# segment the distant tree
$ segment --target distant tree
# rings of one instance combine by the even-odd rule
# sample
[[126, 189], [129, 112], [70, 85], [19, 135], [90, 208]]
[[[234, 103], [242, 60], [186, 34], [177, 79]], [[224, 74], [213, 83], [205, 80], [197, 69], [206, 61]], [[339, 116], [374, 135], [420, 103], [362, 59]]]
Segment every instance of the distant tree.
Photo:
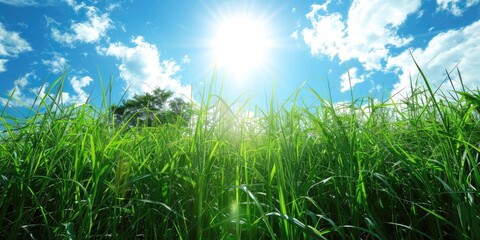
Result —
[[187, 102], [183, 99], [178, 97], [176, 97], [169, 102], [169, 108], [172, 119], [170, 119], [174, 121], [179, 118], [187, 123], [190, 119], [193, 113], [193, 108], [192, 104]]
[[150, 93], [148, 92], [142, 95], [136, 95], [131, 99], [127, 100], [123, 100], [119, 106], [113, 105], [111, 107], [111, 112], [114, 114], [115, 122], [127, 122], [133, 126], [154, 126], [167, 123], [171, 123], [181, 121], [185, 124], [190, 120], [192, 113], [192, 105], [181, 98], [172, 98], [174, 94], [172, 91], [156, 88]]

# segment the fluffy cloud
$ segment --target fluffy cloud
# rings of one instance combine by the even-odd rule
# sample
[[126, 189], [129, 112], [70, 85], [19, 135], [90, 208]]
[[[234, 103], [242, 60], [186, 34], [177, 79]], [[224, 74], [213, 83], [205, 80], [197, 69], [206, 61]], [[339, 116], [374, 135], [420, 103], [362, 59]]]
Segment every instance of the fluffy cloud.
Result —
[[20, 37], [19, 33], [17, 32], [10, 31], [6, 30], [2, 23], [0, 23], [0, 57], [5, 56], [16, 57], [20, 54], [25, 52], [32, 51], [32, 49], [30, 45], [27, 41]]
[[55, 27], [51, 29], [53, 39], [58, 42], [73, 46], [74, 42], [93, 43], [98, 41], [102, 38], [105, 37], [108, 29], [111, 28], [112, 21], [109, 17], [108, 13], [100, 14], [97, 8], [90, 6], [86, 6], [85, 3], [80, 4], [76, 4], [74, 0], [67, 0], [68, 5], [69, 5], [77, 12], [82, 9], [86, 9], [86, 21], [82, 22], [72, 22], [70, 28], [70, 32], [62, 32]]
[[[428, 79], [430, 84], [445, 90], [451, 88], [449, 83], [441, 85], [447, 80], [445, 70], [451, 71], [458, 64], [462, 74], [464, 84], [468, 87], [474, 89], [480, 86], [480, 68], [476, 67], [480, 65], [480, 49], [479, 44], [480, 20], [462, 29], [451, 30], [439, 34], [431, 39], [426, 47], [406, 50], [396, 56], [392, 56], [392, 50], [405, 49], [412, 40], [413, 36], [400, 36], [397, 32], [410, 14], [420, 14], [421, 1], [417, 0], [413, 1], [404, 0], [395, 2], [377, 0], [373, 1], [359, 0], [353, 0], [346, 19], [338, 13], [328, 13], [328, 2], [322, 5], [313, 4], [311, 10], [305, 17], [312, 23], [311, 27], [303, 29], [302, 36], [312, 55], [317, 56], [326, 56], [332, 59], [336, 57], [342, 62], [354, 59], [359, 61], [364, 69], [370, 72], [374, 70], [392, 71], [399, 75], [399, 82], [395, 84], [392, 94], [398, 98], [404, 98], [410, 89], [410, 76], [415, 81], [418, 76], [418, 72], [412, 60], [410, 51], [421, 66]], [[480, 0], [437, 0], [438, 10], [448, 11], [459, 17], [468, 8], [478, 4]], [[350, 80], [353, 86], [365, 80], [365, 76], [356, 77], [357, 69], [350, 69]], [[349, 91], [350, 87], [347, 73], [341, 76], [341, 92]], [[457, 90], [459, 89], [458, 77], [454, 74], [455, 85]], [[424, 81], [420, 79], [420, 84]]]
[[312, 6], [312, 12], [308, 13], [307, 18], [312, 22], [312, 28], [307, 28], [303, 29], [302, 33], [305, 42], [310, 49], [311, 54], [316, 56], [323, 55], [329, 56], [331, 59], [339, 54], [341, 49], [345, 47], [346, 43], [345, 34], [345, 25], [340, 14], [336, 13], [328, 15], [320, 15]]
[[348, 91], [356, 85], [365, 81], [365, 76], [363, 75], [357, 77], [357, 70], [359, 70], [355, 67], [351, 68], [350, 67], [349, 71], [344, 74], [340, 77], [342, 81], [341, 82], [341, 92], [345, 92]]
[[327, 9], [329, 1], [322, 5], [314, 4], [311, 10], [305, 17], [311, 22], [312, 27], [303, 29], [302, 34], [305, 42], [310, 49], [312, 55], [318, 56], [325, 55], [331, 58], [338, 57], [341, 62], [353, 59], [357, 60], [363, 65], [366, 70], [380, 70], [382, 67], [382, 63], [390, 54], [390, 48], [398, 48], [406, 45], [412, 41], [412, 37], [402, 37], [397, 34], [397, 30], [405, 21], [408, 15], [417, 12], [421, 5], [421, 0], [415, 0], [386, 1], [378, 0], [354, 0], [350, 8], [348, 14], [348, 18], [345, 22], [341, 14], [337, 13], [328, 14]]
[[185, 65], [186, 64], [190, 63], [191, 60], [189, 56], [188, 55], [184, 55], [183, 59], [182, 57], [182, 61]]
[[42, 60], [42, 63], [47, 66], [48, 66], [50, 71], [55, 74], [62, 73], [60, 72], [64, 71], [67, 66], [68, 62], [66, 58], [62, 57], [60, 54], [56, 53], [54, 53], [52, 59], [48, 60]]
[[[37, 87], [29, 87], [31, 80], [38, 79], [34, 72], [29, 72], [15, 80], [13, 88], [8, 91], [8, 96], [11, 96], [11, 99], [0, 97], [0, 105], [7, 106], [7, 102], [9, 107], [22, 107], [26, 106], [31, 107], [36, 106], [40, 103], [40, 99], [44, 98], [46, 94], [46, 90], [49, 86], [48, 83]], [[61, 93], [59, 101], [64, 104], [75, 104], [77, 105], [86, 103], [88, 99], [88, 95], [83, 88], [89, 85], [93, 80], [91, 77], [87, 76], [80, 78], [73, 76], [70, 82], [71, 86], [73, 89], [74, 93], [64, 92]], [[51, 95], [54, 97], [55, 93]]]
[[466, 9], [479, 3], [480, 1], [480, 0], [437, 0], [438, 7], [437, 10], [442, 11], [447, 11], [451, 13], [455, 16], [461, 16]]
[[64, 92], [62, 96], [64, 103], [82, 104], [86, 103], [89, 97], [89, 93], [88, 95], [83, 88], [89, 85], [93, 80], [90, 76], [85, 76], [81, 78], [76, 77], [78, 76], [73, 76], [70, 81], [70, 82], [75, 94], [71, 96], [68, 92]]
[[129, 95], [138, 94], [151, 91], [157, 87], [170, 90], [182, 97], [186, 98], [190, 98], [191, 94], [191, 86], [183, 86], [175, 76], [181, 68], [175, 61], [169, 60], [165, 60], [161, 61], [159, 51], [155, 45], [145, 42], [143, 38], [139, 36], [133, 39], [132, 42], [135, 46], [129, 47], [122, 43], [118, 42], [110, 44], [107, 48], [97, 48], [99, 54], [116, 57], [122, 61], [119, 66], [120, 76], [125, 82], [129, 92]]
[[32, 48], [28, 42], [22, 38], [20, 36], [18, 32], [15, 32], [6, 30], [2, 23], [0, 23], [0, 73], [6, 71], [5, 63], [9, 61], [3, 57], [16, 57], [20, 54], [25, 52], [32, 51]]
[[[447, 78], [445, 70], [451, 71], [457, 64], [461, 72], [463, 81], [466, 86], [472, 89], [476, 89], [480, 84], [480, 67], [480, 57], [480, 34], [480, 20], [466, 27], [441, 33], [431, 39], [426, 48], [418, 48], [405, 51], [399, 55], [394, 57], [390, 57], [387, 62], [387, 69], [399, 73], [400, 79], [398, 83], [394, 85], [393, 94], [399, 93], [400, 98], [410, 91], [410, 76], [415, 82], [419, 73], [412, 60], [410, 50], [425, 74], [430, 84], [436, 87], [441, 87], [443, 90], [452, 88], [449, 83], [442, 84]], [[459, 80], [456, 72], [450, 76], [455, 80], [456, 89], [459, 90]], [[418, 82], [423, 83], [421, 77]]]
[[329, 11], [328, 10], [328, 6], [331, 2], [331, 0], [326, 0], [325, 3], [320, 5], [321, 4], [314, 4], [311, 6], [312, 10], [312, 12], [317, 12], [321, 10], [325, 12]]
[[29, 106], [30, 107], [38, 103], [37, 95], [41, 97], [45, 96], [45, 89], [41, 87], [26, 89], [30, 79], [35, 79], [36, 75], [32, 72], [30, 72], [14, 81], [14, 87], [8, 91], [8, 96], [11, 96], [11, 99], [0, 97], [0, 104], [4, 106], [8, 105], [11, 107]]

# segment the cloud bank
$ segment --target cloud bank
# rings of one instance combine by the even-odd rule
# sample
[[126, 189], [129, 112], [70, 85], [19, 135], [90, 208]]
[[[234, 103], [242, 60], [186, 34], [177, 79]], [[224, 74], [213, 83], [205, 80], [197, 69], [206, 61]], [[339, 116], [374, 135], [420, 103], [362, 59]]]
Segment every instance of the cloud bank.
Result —
[[[303, 39], [313, 56], [325, 56], [331, 59], [338, 58], [341, 63], [350, 60], [356, 60], [361, 64], [361, 68], [351, 68], [350, 73], [352, 87], [366, 79], [365, 75], [357, 76], [360, 71], [366, 72], [367, 76], [374, 71], [393, 72], [399, 76], [398, 82], [394, 84], [393, 94], [406, 95], [410, 88], [410, 75], [414, 81], [419, 74], [409, 53], [411, 52], [426, 74], [430, 84], [440, 87], [445, 90], [451, 89], [450, 84], [442, 84], [446, 79], [445, 69], [449, 71], [458, 65], [461, 71], [465, 86], [475, 89], [480, 85], [480, 57], [480, 20], [460, 29], [453, 29], [440, 33], [432, 38], [424, 48], [408, 48], [410, 43], [414, 40], [414, 36], [402, 36], [397, 33], [409, 16], [418, 17], [422, 16], [420, 0], [383, 1], [379, 0], [354, 0], [351, 5], [346, 19], [339, 13], [328, 13], [329, 0], [321, 5], [315, 4], [311, 6], [311, 11], [305, 15], [311, 26], [302, 30]], [[459, 17], [467, 9], [478, 4], [480, 0], [437, 0], [437, 11], [447, 11]], [[350, 90], [347, 73], [340, 77], [341, 93]], [[459, 86], [458, 78], [455, 85]]]
[[313, 27], [304, 28], [302, 32], [302, 36], [312, 55], [317, 56], [325, 55], [332, 59], [337, 56], [341, 63], [352, 59], [356, 59], [363, 65], [366, 70], [380, 70], [382, 67], [382, 63], [389, 55], [392, 48], [398, 48], [406, 45], [414, 39], [410, 36], [402, 36], [398, 35], [397, 30], [405, 21], [407, 16], [418, 11], [421, 5], [421, 0], [384, 1], [380, 0], [357, 0], [352, 3], [348, 13], [348, 17], [345, 21], [340, 13], [328, 13], [327, 8], [329, 1], [322, 5], [313, 4], [311, 10], [306, 16]]
[[[447, 81], [446, 70], [451, 72], [457, 64], [461, 72], [463, 81], [466, 86], [472, 89], [476, 89], [480, 84], [480, 57], [480, 20], [463, 28], [440, 33], [431, 39], [425, 48], [418, 48], [406, 50], [397, 56], [388, 58], [387, 63], [387, 70], [393, 71], [399, 74], [399, 82], [394, 85], [393, 94], [400, 93], [404, 94], [408, 92], [410, 87], [410, 75], [415, 82], [419, 73], [411, 57], [410, 52], [418, 63], [428, 79], [429, 83], [436, 87], [440, 87], [445, 90], [451, 89], [451, 85]], [[456, 89], [459, 90], [459, 80], [455, 70], [451, 77], [455, 80]], [[419, 82], [423, 81], [421, 78]]]

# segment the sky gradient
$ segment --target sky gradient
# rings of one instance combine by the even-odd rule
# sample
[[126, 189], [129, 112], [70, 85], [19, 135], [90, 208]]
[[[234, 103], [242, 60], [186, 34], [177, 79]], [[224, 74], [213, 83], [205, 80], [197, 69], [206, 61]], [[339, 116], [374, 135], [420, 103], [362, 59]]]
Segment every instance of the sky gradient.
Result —
[[[208, 0], [198, 1], [176, 0], [149, 1], [127, 0], [86, 1], [64, 0], [0, 0], [0, 106], [4, 108], [10, 95], [27, 105], [34, 105], [35, 95], [46, 95], [43, 85], [50, 86], [64, 71], [68, 73], [62, 95], [64, 103], [81, 104], [88, 100], [95, 106], [102, 99], [100, 78], [106, 83], [111, 80], [113, 87], [113, 103], [118, 102], [122, 96], [128, 97], [150, 91], [156, 87], [172, 90], [180, 96], [197, 99], [204, 86], [212, 80], [223, 83], [223, 96], [231, 101], [240, 96], [251, 98], [252, 103], [261, 105], [265, 103], [265, 95], [275, 90], [279, 101], [284, 100], [303, 84], [312, 88], [324, 97], [337, 102], [350, 100], [352, 92], [355, 97], [370, 96], [381, 101], [392, 95], [399, 98], [408, 94], [411, 79], [415, 80], [418, 74], [411, 56], [419, 63], [432, 85], [446, 90], [453, 87], [446, 81], [446, 72], [460, 68], [465, 86], [476, 90], [480, 84], [480, 0], [421, 0], [286, 1], [220, 1]], [[311, 92], [304, 88], [301, 92], [305, 100], [313, 99]], [[10, 103], [9, 108], [23, 106], [18, 103]], [[456, 73], [451, 76], [458, 86], [458, 77]]]

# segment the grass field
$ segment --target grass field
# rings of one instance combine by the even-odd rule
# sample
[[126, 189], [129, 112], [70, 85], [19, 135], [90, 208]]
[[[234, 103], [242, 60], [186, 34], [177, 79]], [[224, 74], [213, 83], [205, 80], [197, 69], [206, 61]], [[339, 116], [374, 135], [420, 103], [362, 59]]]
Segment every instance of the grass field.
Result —
[[114, 124], [105, 103], [98, 108], [89, 105], [65, 106], [58, 103], [60, 92], [53, 90], [63, 82], [62, 76], [46, 96], [38, 101], [28, 118], [11, 118], [4, 109], [0, 118], [2, 129], [0, 151], [0, 239], [85, 239], [89, 238], [142, 239], [480, 239], [480, 168], [479, 164], [480, 140], [480, 94], [478, 90], [459, 89], [455, 92], [437, 92], [421, 77], [409, 96], [397, 101], [378, 102], [368, 98], [357, 99], [352, 103], [340, 106], [319, 96], [314, 106], [302, 102], [298, 92], [285, 102], [278, 103], [273, 92], [267, 108], [256, 108], [255, 116], [245, 117], [246, 107], [238, 109], [207, 90], [196, 108], [191, 126], [172, 124], [155, 127], [136, 127]]

